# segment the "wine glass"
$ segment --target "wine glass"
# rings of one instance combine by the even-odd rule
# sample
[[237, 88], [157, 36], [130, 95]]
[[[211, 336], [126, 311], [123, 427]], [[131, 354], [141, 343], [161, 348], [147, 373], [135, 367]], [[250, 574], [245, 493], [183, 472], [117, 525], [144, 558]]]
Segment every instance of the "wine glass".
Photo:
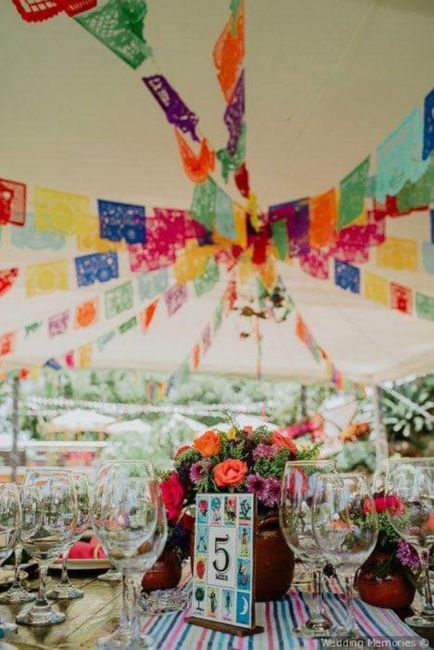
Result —
[[[16, 485], [12, 483], [0, 484], [0, 566], [9, 557], [18, 541], [21, 522], [21, 512], [18, 489]], [[0, 628], [9, 631], [16, 631], [17, 625], [5, 621], [0, 615]]]
[[34, 603], [29, 607], [20, 612], [16, 619], [19, 624], [28, 625], [44, 626], [60, 623], [65, 620], [65, 615], [53, 609], [46, 597], [46, 581], [48, 568], [50, 564], [59, 554], [63, 553], [70, 543], [77, 525], [77, 501], [75, 485], [71, 473], [63, 470], [45, 468], [38, 470], [27, 470], [21, 491], [22, 523], [21, 539], [24, 548], [28, 554], [38, 561], [40, 569], [40, 586], [38, 595]]
[[309, 568], [312, 578], [314, 605], [311, 611], [309, 619], [301, 626], [294, 629], [294, 633], [298, 636], [309, 638], [329, 636], [333, 631], [333, 623], [325, 613], [322, 595], [322, 571], [327, 562], [322, 549], [317, 543], [313, 534], [312, 521], [312, 500], [318, 475], [335, 471], [335, 466], [333, 462], [328, 460], [317, 460], [313, 461], [291, 461], [286, 464], [282, 480], [280, 508], [280, 525], [287, 543], [296, 556], [300, 558]]
[[359, 636], [353, 614], [353, 585], [355, 575], [358, 569], [366, 560], [374, 549], [378, 534], [378, 523], [375, 504], [365, 477], [357, 474], [335, 474], [319, 475], [313, 497], [313, 532], [318, 545], [322, 548], [326, 558], [344, 578], [345, 589], [346, 620], [343, 628], [338, 629], [338, 633], [349, 637]]
[[[21, 562], [23, 549], [20, 537], [21, 531], [19, 531], [18, 539], [17, 540], [14, 551], [14, 578], [13, 583], [9, 589], [0, 596], [0, 604], [9, 604], [30, 602], [36, 599], [36, 594], [27, 590], [23, 582], [20, 577]], [[17, 485], [18, 495], [19, 493], [19, 488]]]
[[164, 545], [166, 531], [165, 526], [165, 515], [158, 483], [155, 478], [152, 466], [147, 461], [120, 461], [102, 466], [97, 475], [92, 498], [91, 517], [94, 530], [110, 559], [117, 568], [122, 571], [124, 581], [123, 598], [124, 619], [114, 635], [100, 639], [99, 646], [106, 648], [128, 647], [143, 648], [152, 646], [152, 641], [140, 634], [139, 601], [143, 573], [154, 564]]
[[54, 588], [47, 593], [47, 597], [54, 600], [59, 600], [64, 599], [69, 600], [83, 597], [84, 593], [83, 591], [73, 586], [68, 575], [68, 554], [72, 546], [79, 540], [90, 524], [90, 498], [88, 476], [85, 471], [71, 471], [71, 475], [75, 486], [77, 498], [77, 521], [73, 536], [70, 542], [63, 552], [62, 559], [62, 570], [60, 582], [55, 585]]
[[429, 575], [429, 562], [430, 550], [434, 542], [434, 458], [419, 458], [415, 459], [401, 458], [392, 458], [389, 462], [389, 468], [386, 484], [386, 511], [389, 522], [398, 534], [406, 541], [415, 547], [419, 555], [424, 575], [424, 605], [420, 614], [408, 617], [404, 620], [410, 625], [422, 627], [434, 627], [434, 604]]

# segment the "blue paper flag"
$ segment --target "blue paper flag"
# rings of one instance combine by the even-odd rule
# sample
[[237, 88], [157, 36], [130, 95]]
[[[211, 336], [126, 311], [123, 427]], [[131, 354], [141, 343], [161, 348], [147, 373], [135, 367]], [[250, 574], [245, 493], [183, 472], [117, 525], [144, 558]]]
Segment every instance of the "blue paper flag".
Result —
[[47, 367], [56, 370], [60, 370], [61, 368], [61, 366], [53, 357], [45, 362], [44, 367]]
[[98, 208], [100, 223], [100, 238], [112, 241], [120, 241], [123, 239], [129, 244], [146, 243], [145, 208], [141, 206], [127, 204], [102, 200], [98, 200]]
[[334, 260], [335, 268], [335, 284], [346, 290], [348, 290], [354, 293], [360, 293], [360, 269], [355, 266], [337, 259]]
[[99, 253], [76, 257], [75, 260], [77, 279], [78, 286], [88, 286], [93, 284], [97, 281], [102, 283], [119, 277], [118, 258], [116, 252], [109, 252], [107, 253]]
[[424, 127], [423, 148], [423, 152], [422, 156], [424, 160], [428, 158], [430, 154], [434, 149], [434, 89], [425, 97], [424, 108]]

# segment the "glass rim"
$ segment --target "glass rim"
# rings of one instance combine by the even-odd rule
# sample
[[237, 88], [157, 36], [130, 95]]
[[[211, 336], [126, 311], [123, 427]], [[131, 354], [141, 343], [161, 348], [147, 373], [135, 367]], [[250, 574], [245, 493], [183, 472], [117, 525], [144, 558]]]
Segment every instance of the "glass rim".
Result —
[[414, 458], [400, 457], [395, 457], [388, 459], [388, 464], [390, 465], [391, 463], [398, 462], [410, 463], [427, 462], [434, 462], [434, 456], [429, 456], [425, 457], [418, 457]]
[[335, 461], [328, 459], [318, 459], [316, 460], [290, 460], [285, 463], [285, 467], [291, 467], [311, 465], [325, 464], [337, 466], [336, 465]]

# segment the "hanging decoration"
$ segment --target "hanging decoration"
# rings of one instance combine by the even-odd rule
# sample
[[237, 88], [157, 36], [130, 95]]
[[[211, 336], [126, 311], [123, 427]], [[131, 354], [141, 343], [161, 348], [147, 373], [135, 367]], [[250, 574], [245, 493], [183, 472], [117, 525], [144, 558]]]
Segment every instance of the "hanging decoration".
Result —
[[58, 190], [41, 187], [34, 187], [33, 198], [35, 217], [35, 226], [38, 231], [46, 233], [54, 233], [66, 235], [70, 235], [79, 233], [82, 227], [83, 219], [87, 217], [90, 213], [90, 200], [87, 196], [75, 194]]
[[434, 274], [434, 245], [430, 242], [422, 242], [422, 251], [423, 267], [426, 272], [430, 274]]
[[186, 301], [188, 297], [187, 288], [187, 284], [182, 284], [173, 287], [169, 289], [165, 292], [164, 297], [169, 317], [172, 317], [183, 305]]
[[434, 297], [430, 296], [417, 292], [416, 291], [416, 296], [415, 305], [417, 316], [423, 319], [434, 321]]
[[100, 238], [118, 242], [124, 239], [127, 244], [145, 243], [146, 239], [145, 220], [145, 208], [142, 206], [132, 205], [103, 200], [98, 200], [98, 209], [100, 224]]
[[246, 146], [246, 134], [247, 130], [246, 125], [243, 121], [241, 125], [235, 152], [232, 155], [227, 148], [221, 149], [217, 152], [217, 157], [221, 165], [221, 173], [224, 180], [227, 183], [229, 179], [230, 172], [235, 172], [234, 179], [241, 194], [247, 198], [249, 194], [248, 183], [248, 173], [245, 166]]
[[168, 276], [166, 268], [161, 270], [142, 274], [137, 277], [138, 292], [140, 301], [153, 298], [162, 294], [167, 289], [168, 283]]
[[230, 240], [235, 240], [236, 234], [234, 218], [233, 203], [232, 199], [218, 186], [217, 190], [215, 206], [215, 227], [222, 236]]
[[35, 225], [34, 215], [27, 213], [25, 225], [20, 228], [13, 228], [11, 234], [11, 242], [14, 247], [22, 249], [43, 250], [47, 249], [58, 250], [65, 246], [66, 240], [63, 234], [48, 232], [42, 232], [37, 229]]
[[400, 285], [396, 283], [390, 283], [391, 297], [391, 304], [392, 308], [405, 313], [410, 314], [412, 313], [413, 300], [412, 291], [407, 287]]
[[194, 288], [196, 296], [199, 297], [212, 290], [213, 288], [218, 282], [220, 278], [220, 271], [219, 266], [213, 258], [209, 257], [206, 263], [206, 267], [202, 275], [199, 276], [194, 279]]
[[109, 290], [105, 294], [105, 314], [106, 318], [112, 318], [122, 312], [132, 308], [133, 306], [133, 289], [132, 282], [128, 282]]
[[373, 273], [365, 271], [363, 275], [363, 296], [368, 299], [388, 307], [390, 302], [390, 295], [389, 282], [384, 278]]
[[65, 334], [68, 330], [70, 318], [70, 314], [69, 309], [58, 314], [52, 316], [48, 318], [48, 334], [50, 338]]
[[353, 293], [360, 293], [360, 269], [355, 266], [337, 259], [335, 259], [334, 262], [335, 280], [335, 284], [340, 287]]
[[130, 261], [130, 268], [132, 272], [157, 270], [172, 265], [176, 259], [176, 252], [184, 247], [187, 239], [186, 222], [186, 212], [181, 210], [154, 208], [153, 214], [147, 218], [147, 235], [146, 244], [136, 244], [128, 246]]
[[40, 22], [53, 17], [61, 12], [63, 8], [58, 0], [12, 0], [13, 3], [23, 19], [27, 22]]
[[6, 270], [0, 270], [0, 296], [1, 296], [8, 292], [12, 287], [17, 277], [19, 272], [19, 268], [13, 267], [15, 268], [4, 269]]
[[143, 332], [146, 333], [153, 320], [160, 300], [156, 300], [150, 304], [141, 312], [140, 319]]
[[27, 189], [25, 184], [16, 181], [0, 178], [0, 225], [11, 224], [18, 226], [24, 226], [26, 219], [26, 201]]
[[26, 293], [28, 297], [52, 292], [58, 290], [65, 291], [69, 289], [68, 261], [62, 259], [40, 264], [30, 265], [26, 268], [25, 277], [26, 289]]
[[434, 149], [434, 89], [425, 97], [424, 106], [424, 126], [423, 149], [422, 157], [425, 161]]
[[[238, 4], [236, 11], [232, 13], [216, 43], [213, 52], [213, 58], [215, 66], [217, 70], [217, 76], [225, 98], [228, 103], [232, 98], [244, 57], [244, 0], [241, 0]], [[234, 20], [234, 14], [236, 14], [236, 18]]]
[[4, 334], [0, 335], [0, 357], [5, 356], [12, 354], [15, 348], [16, 340], [17, 336], [15, 331], [11, 331]]
[[77, 257], [75, 259], [75, 263], [77, 279], [77, 283], [79, 287], [85, 286], [89, 286], [97, 282], [104, 283], [119, 277], [118, 257], [114, 251], [107, 253], [99, 253]]
[[174, 129], [177, 140], [183, 167], [186, 174], [194, 183], [201, 183], [205, 182], [209, 175], [214, 170], [215, 164], [215, 153], [209, 147], [205, 137], [201, 140], [199, 153], [196, 155], [187, 143], [178, 129]]
[[242, 129], [245, 107], [244, 71], [242, 71], [239, 77], [232, 96], [224, 114], [224, 121], [227, 127], [229, 134], [229, 139], [227, 145], [227, 150], [230, 156], [234, 156], [237, 150], [238, 143], [242, 133]]
[[367, 189], [369, 172], [370, 156], [363, 160], [352, 172], [341, 181], [340, 186], [339, 200], [338, 221], [337, 229], [340, 230], [344, 227], [353, 223], [364, 211], [365, 198], [367, 194]]
[[186, 105], [164, 76], [158, 74], [146, 77], [143, 77], [143, 81], [164, 112], [169, 123], [181, 130], [184, 133], [189, 133], [192, 139], [197, 142], [201, 142], [197, 134], [196, 130], [199, 119]]
[[99, 218], [91, 216], [86, 219], [80, 232], [76, 236], [76, 242], [77, 250], [81, 252], [86, 252], [90, 251], [96, 253], [119, 252], [125, 248], [125, 244], [123, 240], [119, 241], [112, 241], [108, 239], [101, 239], [100, 234], [100, 229]]
[[152, 54], [152, 50], [143, 37], [144, 23], [147, 12], [147, 5], [146, 0], [109, 0], [106, 4], [90, 12], [75, 18], [78, 23], [116, 54], [120, 58], [134, 69], [140, 65]]
[[75, 327], [78, 329], [82, 328], [86, 328], [98, 322], [99, 318], [99, 300], [97, 299], [86, 301], [77, 306], [75, 313]]
[[131, 317], [131, 318], [119, 325], [118, 330], [119, 334], [124, 334], [132, 329], [133, 329], [138, 326], [138, 320], [136, 316]]
[[333, 244], [336, 238], [337, 210], [337, 200], [335, 187], [322, 194], [316, 195], [310, 199], [309, 241], [310, 246], [317, 247], [329, 246]]
[[196, 185], [193, 191], [193, 196], [190, 210], [190, 214], [192, 218], [209, 229], [212, 229], [215, 220], [216, 204], [218, 187], [213, 179], [210, 177], [203, 183]]
[[400, 270], [417, 271], [418, 267], [418, 248], [415, 241], [391, 237], [388, 237], [386, 242], [376, 249], [376, 263], [378, 266]]

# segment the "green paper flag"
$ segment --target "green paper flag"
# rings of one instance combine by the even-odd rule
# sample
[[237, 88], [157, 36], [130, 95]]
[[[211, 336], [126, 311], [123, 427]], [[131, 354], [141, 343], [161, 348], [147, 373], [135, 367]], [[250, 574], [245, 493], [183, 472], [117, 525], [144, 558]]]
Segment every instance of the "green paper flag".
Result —
[[214, 332], [216, 333], [220, 328], [222, 324], [223, 315], [224, 307], [224, 301], [222, 300], [217, 307], [214, 316]]
[[196, 296], [200, 297], [201, 296], [212, 289], [218, 281], [220, 277], [220, 272], [219, 265], [215, 262], [214, 258], [210, 257], [207, 261], [205, 272], [200, 276], [194, 279], [194, 287]]
[[134, 69], [144, 62], [153, 52], [143, 37], [144, 23], [147, 11], [146, 0], [109, 0], [105, 5], [83, 15], [77, 16], [75, 20]]
[[245, 123], [242, 123], [240, 134], [235, 153], [232, 156], [227, 149], [228, 148], [220, 149], [217, 153], [217, 157], [221, 164], [221, 174], [226, 183], [228, 182], [230, 172], [236, 170], [241, 166], [245, 159], [246, 151], [246, 136], [247, 128]]
[[236, 240], [236, 234], [233, 210], [233, 201], [225, 192], [218, 187], [217, 189], [216, 208], [216, 227], [219, 233], [224, 237], [231, 240]]
[[25, 326], [25, 336], [27, 337], [31, 334], [35, 333], [41, 326], [42, 324], [42, 320], [40, 321], [36, 321], [29, 324]]
[[368, 179], [370, 160], [370, 155], [340, 182], [339, 213], [337, 230], [339, 230], [349, 225], [361, 215], [364, 209], [365, 199], [368, 192]]
[[414, 183], [407, 181], [396, 196], [397, 207], [399, 212], [406, 212], [420, 207], [429, 205], [434, 199], [434, 159], [432, 159], [425, 173]]
[[119, 334], [123, 334], [127, 332], [138, 325], [138, 321], [136, 316], [134, 316], [120, 325], [118, 328]]
[[215, 219], [215, 214], [217, 191], [217, 186], [214, 180], [210, 176], [204, 183], [195, 185], [192, 202], [190, 209], [190, 217], [203, 225], [210, 230], [212, 229]]
[[416, 292], [416, 312], [419, 317], [428, 320], [434, 321], [434, 297], [423, 294]]
[[105, 312], [106, 318], [111, 318], [128, 309], [132, 308], [133, 304], [133, 293], [132, 282], [127, 282], [127, 283], [109, 290], [105, 294]]
[[272, 236], [278, 252], [280, 260], [285, 260], [288, 254], [289, 250], [288, 229], [286, 220], [282, 220], [272, 223]]

